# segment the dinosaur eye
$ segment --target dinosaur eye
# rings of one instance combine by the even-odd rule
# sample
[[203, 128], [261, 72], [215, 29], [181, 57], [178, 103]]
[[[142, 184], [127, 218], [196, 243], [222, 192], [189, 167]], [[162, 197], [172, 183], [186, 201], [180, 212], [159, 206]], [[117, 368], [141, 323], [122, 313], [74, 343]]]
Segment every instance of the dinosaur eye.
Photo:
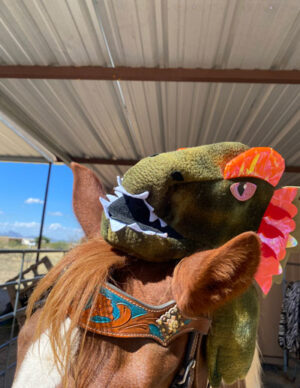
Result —
[[257, 188], [257, 187], [254, 183], [246, 182], [239, 182], [235, 183], [230, 186], [230, 190], [232, 194], [237, 200], [241, 201], [245, 201], [251, 198], [254, 194]]

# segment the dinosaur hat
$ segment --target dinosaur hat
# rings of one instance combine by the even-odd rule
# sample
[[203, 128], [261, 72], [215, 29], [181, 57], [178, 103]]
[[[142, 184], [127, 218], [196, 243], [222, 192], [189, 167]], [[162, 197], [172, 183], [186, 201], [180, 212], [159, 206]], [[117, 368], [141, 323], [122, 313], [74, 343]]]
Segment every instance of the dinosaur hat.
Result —
[[[273, 149], [266, 147], [250, 148], [240, 143], [232, 143], [228, 142], [184, 149], [152, 156], [144, 159], [128, 170], [122, 179], [119, 177], [113, 194], [100, 199], [104, 210], [101, 229], [104, 239], [113, 246], [129, 254], [147, 261], [164, 261], [183, 258], [195, 252], [218, 248], [234, 237], [246, 231], [255, 231], [261, 240], [261, 260], [254, 279], [264, 295], [268, 293], [274, 280], [278, 281], [282, 272], [281, 263], [285, 263], [286, 248], [295, 247], [297, 242], [290, 232], [297, 236], [294, 219], [299, 205], [296, 187], [277, 187], [285, 167], [284, 159]], [[213, 387], [219, 386], [222, 380], [228, 383], [244, 378], [250, 367], [254, 355], [259, 312], [259, 299], [256, 287], [252, 284], [248, 290], [213, 313], [212, 326], [206, 342], [206, 357], [210, 382]]]
[[196, 251], [216, 248], [240, 233], [247, 231], [257, 231], [262, 243], [262, 259], [256, 278], [264, 293], [268, 292], [272, 283], [272, 276], [280, 274], [281, 268], [279, 262], [285, 257], [285, 247], [296, 245], [296, 241], [289, 233], [295, 229], [293, 218], [298, 210], [292, 203], [297, 193], [297, 188], [275, 189], [284, 171], [284, 160], [276, 151], [267, 147], [250, 148], [240, 143], [227, 142], [179, 150], [147, 157], [128, 170], [123, 178], [118, 178], [118, 185], [114, 188], [115, 195], [108, 195], [108, 200], [101, 198], [104, 211], [101, 229], [104, 239], [120, 250], [149, 261], [163, 261], [182, 258]]

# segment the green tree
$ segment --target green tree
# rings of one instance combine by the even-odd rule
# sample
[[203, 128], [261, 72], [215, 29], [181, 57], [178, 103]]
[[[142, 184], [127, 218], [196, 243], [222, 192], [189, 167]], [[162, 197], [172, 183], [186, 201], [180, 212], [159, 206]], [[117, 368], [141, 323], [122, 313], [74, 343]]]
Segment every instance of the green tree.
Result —
[[[50, 242], [50, 238], [46, 237], [47, 236], [42, 236], [42, 240], [41, 243], [44, 244], [49, 244]], [[40, 237], [36, 237], [34, 240], [36, 245], [38, 244], [39, 238]]]

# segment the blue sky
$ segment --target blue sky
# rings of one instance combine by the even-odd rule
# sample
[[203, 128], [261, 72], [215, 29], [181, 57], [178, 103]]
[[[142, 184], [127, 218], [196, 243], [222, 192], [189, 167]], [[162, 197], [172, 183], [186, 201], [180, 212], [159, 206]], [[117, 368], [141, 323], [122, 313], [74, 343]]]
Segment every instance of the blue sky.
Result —
[[[0, 176], [2, 184], [2, 188], [0, 191], [0, 236], [9, 231], [13, 231], [19, 233], [23, 236], [38, 236], [39, 232], [48, 168], [48, 164], [11, 163], [0, 162]], [[71, 170], [67, 166], [61, 165], [53, 165], [51, 176], [43, 235], [56, 240], [77, 241], [83, 234], [81, 229], [73, 213], [72, 206], [72, 190], [73, 178]]]

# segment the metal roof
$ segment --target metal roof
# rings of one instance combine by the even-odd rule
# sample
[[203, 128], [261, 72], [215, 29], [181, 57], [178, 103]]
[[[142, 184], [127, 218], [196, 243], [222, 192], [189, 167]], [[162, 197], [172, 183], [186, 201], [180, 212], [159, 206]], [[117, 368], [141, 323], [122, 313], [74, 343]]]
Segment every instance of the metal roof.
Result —
[[[145, 156], [186, 146], [192, 146], [221, 141], [241, 141], [251, 146], [272, 146], [284, 156], [288, 165], [300, 166], [300, 85], [235, 84], [123, 81], [44, 80], [0, 79], [0, 111], [20, 126], [37, 145], [64, 161], [69, 163], [74, 157], [122, 159], [138, 159]], [[300, 0], [242, 0], [224, 1], [214, 0], [156, 1], [140, 0], [61, 0], [25, 2], [21, 1], [0, 0], [0, 64], [49, 65], [145, 66], [259, 69], [300, 69]], [[92, 165], [107, 186], [114, 185], [116, 175], [122, 175], [127, 167]], [[10, 155], [32, 158], [37, 155], [20, 141], [13, 142], [16, 148], [10, 148]], [[300, 174], [286, 174], [285, 183], [300, 185]], [[3, 144], [0, 155], [5, 156], [6, 148]]]
[[187, 0], [183, 1], [165, 0], [150, 1], [146, 0], [61, 0], [41, 1], [1, 0], [0, 14], [1, 64], [80, 65], [106, 65], [110, 63], [109, 50], [115, 65], [142, 66], [224, 68], [272, 68], [289, 69], [299, 68], [300, 59], [299, 44], [299, 25], [300, 19], [299, 0], [235, 0], [231, 1], [209, 0]]
[[41, 155], [31, 147], [16, 134], [12, 133], [11, 129], [6, 126], [1, 120], [0, 122], [0, 151], [1, 157], [5, 160], [10, 160], [11, 157], [15, 161], [16, 152], [21, 158], [24, 156], [29, 156], [33, 158], [39, 157]]
[[141, 66], [182, 67], [263, 69], [270, 68], [290, 69], [299, 68], [300, 61], [299, 42], [299, 26], [300, 18], [299, 0], [235, 0], [231, 1], [209, 0], [162, 1], [106, 0], [95, 0], [97, 17], [102, 23], [110, 51], [116, 65]]
[[0, 161], [29, 162], [27, 161], [36, 162], [52, 162], [56, 160], [55, 156], [39, 144], [22, 129], [16, 123], [12, 123], [8, 118], [0, 112]]

